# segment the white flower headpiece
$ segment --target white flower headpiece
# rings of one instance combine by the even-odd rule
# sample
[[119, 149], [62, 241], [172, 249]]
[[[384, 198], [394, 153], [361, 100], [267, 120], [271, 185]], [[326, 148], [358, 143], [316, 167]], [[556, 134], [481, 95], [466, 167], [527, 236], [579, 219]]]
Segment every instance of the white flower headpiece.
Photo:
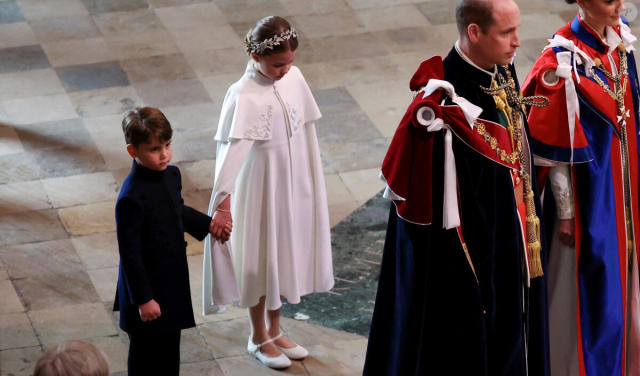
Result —
[[287, 30], [280, 34], [264, 40], [258, 43], [252, 42], [249, 47], [249, 53], [255, 53], [261, 55], [264, 51], [268, 49], [273, 50], [275, 46], [279, 46], [283, 42], [292, 38], [297, 38], [297, 31], [292, 27], [288, 30]]

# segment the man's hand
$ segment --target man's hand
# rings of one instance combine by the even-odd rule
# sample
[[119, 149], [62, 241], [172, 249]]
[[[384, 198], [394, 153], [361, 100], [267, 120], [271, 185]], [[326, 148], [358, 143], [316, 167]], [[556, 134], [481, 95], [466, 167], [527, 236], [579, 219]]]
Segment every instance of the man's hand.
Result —
[[559, 221], [558, 236], [561, 243], [567, 246], [571, 247], [575, 247], [575, 230], [574, 219], [563, 219]]
[[159, 304], [153, 299], [139, 306], [139, 313], [142, 321], [144, 322], [153, 321], [161, 316], [161, 312]]

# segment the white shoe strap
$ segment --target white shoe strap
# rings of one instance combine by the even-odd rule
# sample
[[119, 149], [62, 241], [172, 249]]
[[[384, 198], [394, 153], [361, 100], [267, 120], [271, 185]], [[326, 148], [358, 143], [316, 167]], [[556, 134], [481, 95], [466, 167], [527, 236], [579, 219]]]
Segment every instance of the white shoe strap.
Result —
[[257, 345], [257, 348], [259, 348], [267, 344], [271, 343], [281, 337], [282, 337], [282, 333], [281, 333], [276, 336], [264, 342]]

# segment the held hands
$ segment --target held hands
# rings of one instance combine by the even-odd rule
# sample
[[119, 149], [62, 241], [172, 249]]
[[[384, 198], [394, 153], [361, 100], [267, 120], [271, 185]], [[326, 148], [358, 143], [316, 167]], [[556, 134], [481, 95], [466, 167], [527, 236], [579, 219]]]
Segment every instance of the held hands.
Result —
[[567, 246], [571, 247], [575, 247], [575, 233], [574, 218], [570, 219], [563, 219], [559, 220], [558, 236], [561, 243]]
[[217, 209], [214, 213], [210, 224], [209, 231], [214, 238], [218, 240], [223, 244], [228, 241], [232, 230], [232, 217], [230, 211], [221, 209]]
[[144, 322], [153, 321], [161, 316], [161, 312], [159, 304], [153, 299], [143, 304], [139, 305], [139, 313], [142, 321]]

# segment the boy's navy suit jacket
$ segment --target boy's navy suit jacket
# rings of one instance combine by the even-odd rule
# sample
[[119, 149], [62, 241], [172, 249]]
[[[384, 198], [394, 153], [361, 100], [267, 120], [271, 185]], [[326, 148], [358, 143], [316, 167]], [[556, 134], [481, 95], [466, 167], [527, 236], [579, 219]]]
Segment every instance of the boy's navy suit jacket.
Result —
[[[178, 167], [169, 166], [163, 171], [151, 170], [139, 165], [134, 161], [132, 169], [122, 186], [116, 205], [116, 220], [120, 262], [117, 290], [113, 310], [120, 310], [120, 327], [127, 332], [178, 330], [195, 326], [190, 292], [189, 277], [184, 236], [185, 231], [201, 241], [208, 234], [211, 217], [199, 212], [184, 204], [181, 195], [181, 177]], [[150, 322], [143, 323], [140, 318], [138, 306], [153, 299], [160, 305], [161, 317]]]

